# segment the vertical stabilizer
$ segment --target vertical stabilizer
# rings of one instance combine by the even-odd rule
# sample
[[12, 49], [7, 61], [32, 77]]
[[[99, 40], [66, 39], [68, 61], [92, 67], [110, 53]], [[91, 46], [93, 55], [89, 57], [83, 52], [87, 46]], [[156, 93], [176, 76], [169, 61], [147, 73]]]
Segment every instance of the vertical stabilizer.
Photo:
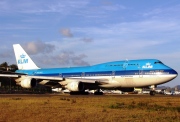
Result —
[[14, 44], [13, 46], [16, 59], [17, 65], [18, 65], [18, 69], [21, 69], [19, 70], [24, 69], [39, 69], [29, 56], [19, 44]]

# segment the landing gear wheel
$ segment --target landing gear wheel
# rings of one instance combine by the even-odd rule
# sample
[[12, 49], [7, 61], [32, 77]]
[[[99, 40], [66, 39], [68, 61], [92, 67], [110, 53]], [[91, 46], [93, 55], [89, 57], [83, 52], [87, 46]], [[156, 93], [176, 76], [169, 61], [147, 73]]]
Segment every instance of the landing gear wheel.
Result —
[[103, 95], [103, 92], [100, 92], [100, 89], [97, 89], [95, 93], [94, 91], [94, 95]]
[[150, 91], [150, 95], [153, 96], [155, 95], [155, 91]]

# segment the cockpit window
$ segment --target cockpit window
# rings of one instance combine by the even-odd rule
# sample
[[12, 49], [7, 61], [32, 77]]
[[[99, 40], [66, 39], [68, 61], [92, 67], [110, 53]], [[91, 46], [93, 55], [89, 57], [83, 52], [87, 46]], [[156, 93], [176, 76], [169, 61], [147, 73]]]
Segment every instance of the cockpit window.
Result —
[[160, 61], [158, 61], [153, 64], [164, 64]]

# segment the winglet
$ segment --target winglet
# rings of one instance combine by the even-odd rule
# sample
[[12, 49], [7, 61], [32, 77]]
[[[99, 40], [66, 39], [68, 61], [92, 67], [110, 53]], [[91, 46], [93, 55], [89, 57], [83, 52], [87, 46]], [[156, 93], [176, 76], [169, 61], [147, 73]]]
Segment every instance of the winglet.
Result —
[[39, 69], [29, 56], [22, 47], [18, 44], [14, 44], [13, 46], [16, 59], [17, 65], [18, 65], [18, 69]]

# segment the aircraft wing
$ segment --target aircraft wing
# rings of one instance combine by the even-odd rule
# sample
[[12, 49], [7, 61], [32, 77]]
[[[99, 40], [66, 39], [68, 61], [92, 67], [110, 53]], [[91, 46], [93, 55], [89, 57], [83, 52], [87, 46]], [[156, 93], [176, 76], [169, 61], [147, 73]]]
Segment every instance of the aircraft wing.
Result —
[[84, 83], [90, 83], [103, 84], [108, 84], [109, 82], [109, 80], [107, 79], [98, 79], [90, 78], [92, 79], [88, 78], [90, 79], [84, 78], [69, 78], [71, 77], [65, 79], [69, 80], [80, 81]]
[[[43, 85], [53, 87], [58, 87], [62, 86], [58, 83], [64, 79], [62, 77], [58, 77], [44, 76], [30, 76], [26, 74], [17, 73], [11, 72], [7, 72], [9, 73], [2, 73], [1, 72], [0, 77], [8, 78], [12, 78], [15, 79], [16, 83], [16, 84], [20, 85], [22, 81], [27, 80], [29, 80], [29, 82], [33, 81], [33, 79], [36, 79], [37, 83]], [[31, 88], [31, 86], [27, 86], [29, 87], [23, 87], [26, 88]], [[23, 82], [25, 83], [28, 81]]]
[[0, 74], [0, 77], [5, 77], [14, 78], [18, 78], [19, 76], [20, 75], [12, 74]]
[[[13, 78], [15, 79], [16, 83], [20, 85], [21, 83], [22, 82], [26, 84], [28, 82], [26, 81], [31, 82], [35, 81], [33, 80], [34, 78], [37, 82], [39, 84], [52, 87], [56, 88], [60, 87], [65, 86], [69, 83], [72, 82], [82, 82], [86, 84], [99, 85], [108, 84], [109, 82], [109, 80], [107, 79], [99, 79], [95, 78], [97, 79], [92, 78], [86, 79], [88, 78], [77, 78], [67, 77], [65, 78], [57, 76], [59, 77], [57, 77], [53, 76], [55, 77], [49, 76], [36, 76], [30, 75], [30, 76], [26, 74], [16, 73], [10, 72], [12, 73], [4, 74], [0, 74], [0, 77]], [[28, 85], [29, 86], [24, 88], [29, 88], [34, 87], [29, 85], [32, 83], [28, 84]]]
[[63, 80], [63, 78], [62, 77], [58, 77], [44, 76], [28, 76], [28, 77], [36, 79], [45, 80]]
[[63, 78], [61, 77], [57, 77], [43, 76], [29, 76], [25, 74], [14, 73], [10, 73], [8, 74], [0, 74], [0, 77], [4, 77], [15, 78], [19, 78], [23, 76], [27, 76], [27, 77], [36, 79], [47, 80], [63, 80]]
[[33, 78], [37, 80], [43, 80], [56, 81], [60, 82], [65, 80], [65, 79], [69, 81], [80, 81], [84, 83], [90, 83], [94, 84], [92, 83], [101, 84], [107, 84], [109, 82], [108, 79], [94, 79], [90, 78], [92, 79], [88, 78], [90, 79], [84, 78], [73, 78], [69, 77], [67, 78], [59, 77], [45, 76], [35, 76], [31, 75], [31, 76], [25, 74], [15, 73], [11, 73], [7, 74], [0, 74], [0, 77], [4, 77], [15, 78], [19, 78], [24, 77]]

